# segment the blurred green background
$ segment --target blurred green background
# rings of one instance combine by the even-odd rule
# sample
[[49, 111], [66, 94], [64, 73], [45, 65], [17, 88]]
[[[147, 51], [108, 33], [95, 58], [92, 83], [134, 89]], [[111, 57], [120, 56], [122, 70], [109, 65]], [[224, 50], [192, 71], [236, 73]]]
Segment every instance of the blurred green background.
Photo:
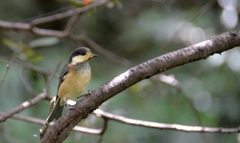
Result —
[[[73, 33], [86, 35], [102, 47], [135, 64], [139, 64], [154, 57], [209, 39], [221, 33], [240, 29], [239, 21], [240, 0], [220, 0], [216, 1], [202, 0], [141, 0], [135, 1], [121, 0], [119, 4], [111, 8], [103, 6], [82, 15], [74, 27]], [[202, 126], [234, 128], [240, 126], [240, 48], [235, 48], [224, 53], [212, 56], [206, 59], [166, 71], [162, 74], [174, 76], [180, 85], [180, 89], [157, 80], [145, 80], [140, 82], [104, 103], [100, 108], [105, 111], [130, 118], [163, 123], [189, 125], [193, 126], [198, 125]], [[63, 61], [61, 67], [67, 62], [69, 54], [76, 48], [80, 46], [87, 46], [84, 42], [52, 37], [43, 37], [34, 35], [30, 32], [7, 30], [0, 29], [0, 80], [4, 75], [7, 63], [2, 61], [6, 56], [10, 59], [14, 56], [16, 60], [28, 62], [48, 71], [53, 71], [60, 60]], [[177, 131], [160, 130], [128, 125], [110, 121], [102, 143], [121, 143], [125, 142], [138, 143], [217, 143], [240, 143], [240, 134], [206, 133], [188, 133]], [[45, 89], [46, 78], [43, 74], [11, 64], [4, 82], [0, 88], [0, 111], [7, 112], [25, 101], [33, 98]], [[0, 19], [5, 21], [18, 22], [29, 22], [32, 18], [66, 7], [72, 6], [71, 2], [51, 0], [0, 0]], [[39, 130], [43, 126], [11, 119], [0, 124], [0, 143], [16, 143], [39, 142]], [[130, 67], [115, 61], [89, 47], [95, 53], [100, 56], [96, 59], [91, 60], [93, 76], [88, 89], [92, 90], [126, 70]], [[48, 111], [49, 105], [48, 101], [41, 101], [40, 103], [19, 113], [21, 115], [45, 119]], [[96, 143], [100, 137], [96, 135], [91, 135], [72, 132], [64, 142], [69, 143], [77, 142]], [[100, 128], [103, 121], [91, 114], [86, 120], [82, 121], [80, 126]], [[49, 29], [62, 30], [67, 22], [67, 19], [50, 23], [40, 26]], [[55, 77], [50, 85], [50, 95], [55, 95], [59, 78]], [[27, 53], [16, 54], [12, 50], [20, 47], [33, 48]], [[159, 75], [153, 78], [158, 79]]]

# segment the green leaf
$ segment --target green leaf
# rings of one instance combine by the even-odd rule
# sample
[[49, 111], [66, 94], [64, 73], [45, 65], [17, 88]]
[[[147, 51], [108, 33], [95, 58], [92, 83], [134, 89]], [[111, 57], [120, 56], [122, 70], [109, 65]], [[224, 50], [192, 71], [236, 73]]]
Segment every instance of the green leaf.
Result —
[[8, 47], [13, 51], [18, 53], [18, 57], [22, 60], [27, 61], [37, 62], [41, 60], [42, 58], [42, 56], [38, 54], [36, 54], [34, 50], [28, 46], [19, 42], [16, 42], [6, 38], [3, 39], [3, 44]]
[[21, 44], [16, 44], [15, 42], [10, 40], [6, 38], [5, 37], [2, 41], [4, 45], [11, 49], [12, 51], [21, 52], [21, 50], [19, 49], [19, 45]]

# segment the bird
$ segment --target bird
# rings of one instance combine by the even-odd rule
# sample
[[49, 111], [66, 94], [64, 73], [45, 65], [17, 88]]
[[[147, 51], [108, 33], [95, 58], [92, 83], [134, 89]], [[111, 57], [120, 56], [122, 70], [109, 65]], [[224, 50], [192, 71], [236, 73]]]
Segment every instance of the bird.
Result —
[[87, 88], [91, 78], [91, 68], [89, 64], [89, 60], [95, 57], [97, 57], [97, 55], [92, 53], [90, 49], [86, 47], [79, 47], [71, 53], [68, 62], [63, 68], [60, 75], [59, 79], [58, 90], [57, 88], [57, 93], [52, 111], [51, 111], [46, 120], [49, 123], [54, 120], [58, 120], [62, 115], [64, 105], [66, 105], [70, 107], [67, 103], [68, 99], [73, 99], [79, 97], [86, 89]]

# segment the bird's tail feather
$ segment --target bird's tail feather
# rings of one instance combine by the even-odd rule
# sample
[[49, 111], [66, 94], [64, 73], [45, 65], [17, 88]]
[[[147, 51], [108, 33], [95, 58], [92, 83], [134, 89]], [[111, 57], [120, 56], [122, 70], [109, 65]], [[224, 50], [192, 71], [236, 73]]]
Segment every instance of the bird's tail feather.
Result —
[[55, 119], [58, 120], [62, 115], [63, 110], [64, 106], [60, 106], [59, 102], [60, 104], [60, 98], [57, 96], [54, 107], [52, 111], [49, 115], [47, 119], [45, 120], [49, 123]]

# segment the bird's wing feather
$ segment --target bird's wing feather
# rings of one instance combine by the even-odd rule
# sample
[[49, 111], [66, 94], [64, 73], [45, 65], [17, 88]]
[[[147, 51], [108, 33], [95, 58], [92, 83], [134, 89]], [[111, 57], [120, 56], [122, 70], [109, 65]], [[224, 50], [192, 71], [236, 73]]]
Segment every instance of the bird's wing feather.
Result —
[[53, 109], [46, 120], [48, 123], [49, 123], [55, 119], [57, 120], [58, 119], [62, 116], [63, 107], [65, 106], [59, 106], [60, 98], [58, 98], [54, 101], [56, 102]]
[[61, 84], [64, 80], [66, 75], [69, 71], [69, 66], [67, 65], [69, 64], [65, 65], [60, 75], [59, 80], [58, 88], [59, 88]]
[[[56, 119], [56, 120], [61, 117], [63, 109], [64, 106], [60, 106], [59, 103], [60, 103], [60, 99], [58, 95], [56, 95], [56, 97], [54, 107], [47, 119], [47, 122], [51, 122], [52, 120]], [[63, 81], [64, 81], [65, 77], [69, 70], [69, 66], [67, 65], [65, 65], [60, 75], [59, 80], [58, 89]]]

